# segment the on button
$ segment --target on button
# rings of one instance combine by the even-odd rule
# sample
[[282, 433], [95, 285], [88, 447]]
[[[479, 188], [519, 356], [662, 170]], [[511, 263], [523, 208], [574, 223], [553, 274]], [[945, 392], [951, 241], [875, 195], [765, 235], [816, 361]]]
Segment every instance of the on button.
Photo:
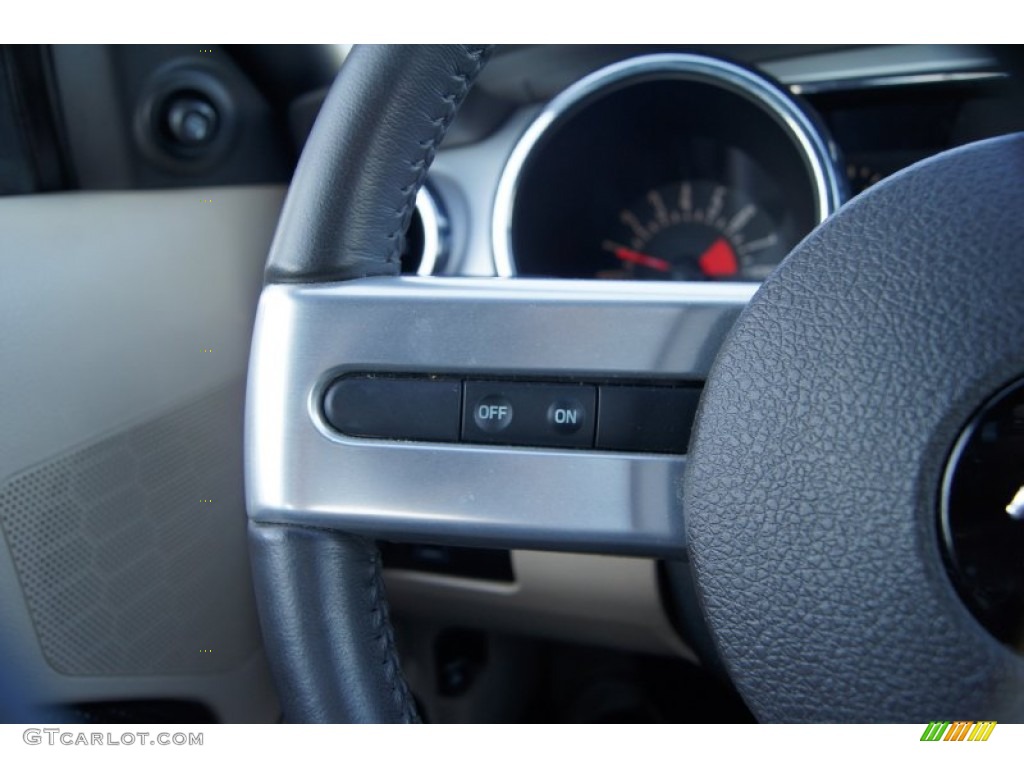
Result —
[[580, 430], [586, 422], [586, 410], [581, 402], [575, 399], [564, 399], [555, 401], [549, 408], [547, 415], [548, 423], [554, 431], [564, 434], [571, 434]]

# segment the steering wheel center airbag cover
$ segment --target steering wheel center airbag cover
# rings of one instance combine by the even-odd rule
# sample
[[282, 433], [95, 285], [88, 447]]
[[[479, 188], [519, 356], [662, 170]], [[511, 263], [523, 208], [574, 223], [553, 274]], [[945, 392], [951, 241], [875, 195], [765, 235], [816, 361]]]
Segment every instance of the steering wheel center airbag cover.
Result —
[[853, 201], [803, 242], [754, 298], [721, 351], [705, 391], [684, 484], [684, 505], [691, 556], [705, 611], [733, 680], [759, 718], [776, 721], [910, 721], [1024, 718], [1024, 661], [984, 631], [960, 601], [944, 572], [935, 518], [944, 467], [962, 426], [991, 395], [1024, 372], [1024, 253], [1024, 138], [1017, 136], [973, 145], [918, 164]]

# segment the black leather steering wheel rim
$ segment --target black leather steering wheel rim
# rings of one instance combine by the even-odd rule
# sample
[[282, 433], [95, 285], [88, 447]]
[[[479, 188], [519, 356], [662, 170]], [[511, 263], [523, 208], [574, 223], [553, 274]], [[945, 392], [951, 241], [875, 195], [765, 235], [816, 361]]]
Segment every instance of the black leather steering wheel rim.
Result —
[[[268, 259], [266, 283], [336, 281], [398, 273], [401, 241], [413, 211], [415, 199], [436, 151], [458, 109], [486, 61], [489, 46], [451, 45], [443, 46], [358, 46], [351, 52], [325, 101], [294, 175]], [[293, 722], [418, 722], [417, 711], [400, 669], [381, 578], [379, 553], [373, 541], [334, 530], [250, 522], [249, 533], [253, 576], [265, 646], [286, 719]]]
[[[1022, 240], [1022, 219], [999, 214], [1023, 207], [1024, 140], [1016, 137], [968, 147], [907, 170], [860, 198], [802, 243], [752, 301], [719, 359], [705, 394], [682, 493], [696, 579], [708, 620], [728, 669], [759, 718], [775, 720], [841, 720], [1022, 719], [1023, 660], [982, 632], [952, 592], [934, 544], [935, 477], [960, 425], [994, 389], [1024, 371], [1024, 357], [1015, 340], [1024, 337], [1024, 312], [1011, 302], [1024, 288], [1012, 249]], [[357, 47], [330, 93], [300, 161], [267, 265], [268, 283], [334, 281], [397, 273], [397, 255], [414, 197], [444, 132], [488, 56], [484, 46]], [[416, 709], [400, 672], [380, 580], [379, 556], [372, 542], [331, 529], [249, 522], [254, 578], [266, 646], [287, 718], [294, 721], [414, 722]], [[913, 367], [919, 377], [900, 377], [907, 420], [898, 408], [877, 407], [869, 425], [855, 423], [840, 406], [871, 390], [872, 360], [898, 372]], [[896, 489], [903, 502], [892, 537], [886, 529], [884, 489]], [[919, 376], [931, 363], [962, 384], [933, 387]], [[890, 467], [874, 458], [858, 463], [855, 449], [885, 444]], [[799, 374], [809, 348], [826, 360], [809, 380]], [[895, 420], [913, 433], [884, 441], [884, 419]], [[856, 594], [844, 594], [844, 572], [857, 575]], [[1000, 202], [994, 214], [976, 202], [994, 194]], [[960, 328], [953, 312], [980, 306]], [[928, 314], [938, 294], [942, 323]], [[965, 373], [956, 365], [959, 355], [973, 355]], [[837, 620], [815, 613], [823, 605], [836, 610]], [[858, 503], [867, 498], [872, 514], [858, 516]], [[969, 212], [963, 220], [948, 215], [960, 206]], [[899, 583], [903, 561], [913, 577]], [[971, 280], [980, 263], [986, 279]], [[850, 395], [847, 378], [863, 389]]]

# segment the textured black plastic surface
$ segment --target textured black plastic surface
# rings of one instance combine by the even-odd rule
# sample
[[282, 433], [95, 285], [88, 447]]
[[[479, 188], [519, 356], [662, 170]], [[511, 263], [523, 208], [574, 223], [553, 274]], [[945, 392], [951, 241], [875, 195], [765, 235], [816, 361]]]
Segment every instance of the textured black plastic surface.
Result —
[[406, 46], [357, 46], [347, 59], [339, 77], [326, 98], [297, 167], [270, 254], [266, 274], [268, 282], [306, 282], [398, 274], [402, 239], [414, 209], [416, 192], [422, 184], [437, 149], [468, 90], [486, 61], [488, 47], [456, 45], [438, 46], [410, 45]]
[[705, 390], [683, 487], [692, 562], [705, 610], [730, 674], [749, 705], [762, 720], [837, 721], [1023, 720], [1024, 716], [1024, 661], [984, 631], [960, 602], [943, 568], [935, 522], [943, 467], [962, 427], [988, 397], [1024, 371], [1024, 182], [1024, 137], [1015, 136], [961, 148], [903, 171], [850, 203], [802, 243], [753, 299], [720, 353]]
[[401, 673], [384, 594], [379, 551], [371, 541], [333, 531], [295, 526], [268, 525], [249, 522], [249, 537], [265, 644], [286, 719], [291, 722], [369, 722], [410, 723], [418, 720], [414, 704]]

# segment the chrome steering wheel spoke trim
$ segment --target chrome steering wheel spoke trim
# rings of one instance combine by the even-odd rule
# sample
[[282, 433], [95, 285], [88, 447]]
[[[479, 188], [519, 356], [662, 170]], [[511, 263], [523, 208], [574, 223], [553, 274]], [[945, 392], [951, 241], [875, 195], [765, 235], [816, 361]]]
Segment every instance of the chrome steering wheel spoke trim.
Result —
[[343, 436], [325, 422], [321, 407], [324, 389], [346, 372], [600, 381], [703, 382], [726, 334], [757, 288], [754, 284], [727, 285], [401, 277], [365, 279], [341, 283], [269, 285], [263, 292], [256, 321], [247, 402], [246, 472], [250, 520], [316, 526], [387, 539], [471, 545], [605, 552], [654, 556], [681, 555], [685, 546], [680, 490], [686, 457], [676, 455], [363, 439]]

